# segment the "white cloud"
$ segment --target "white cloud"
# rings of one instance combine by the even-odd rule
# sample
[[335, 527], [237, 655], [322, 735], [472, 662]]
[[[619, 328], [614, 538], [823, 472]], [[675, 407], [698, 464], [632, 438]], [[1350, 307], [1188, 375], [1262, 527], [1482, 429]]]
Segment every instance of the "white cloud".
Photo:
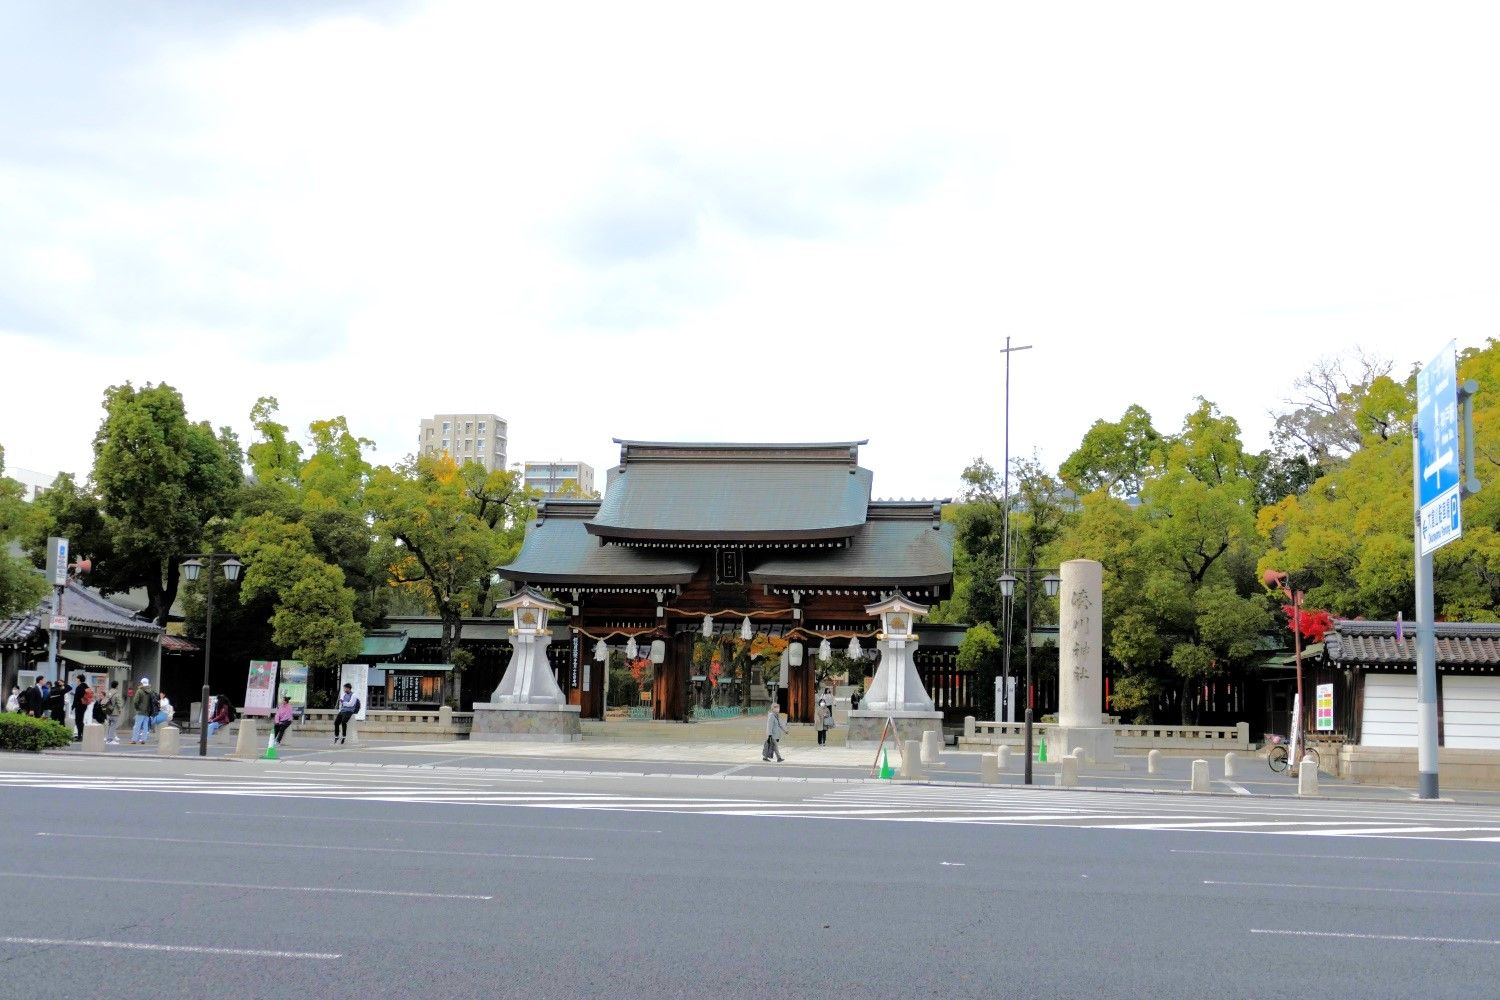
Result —
[[1171, 429], [1201, 393], [1240, 420], [1255, 448], [1295, 375], [1319, 356], [1362, 347], [1407, 366], [1447, 342], [1480, 343], [1497, 329], [1500, 141], [1487, 124], [1500, 72], [1487, 50], [1497, 17], [1483, 4], [1421, 11], [1367, 4], [1270, 5], [1250, 14], [1205, 4], [882, 7], [867, 5], [485, 5], [437, 3], [260, 15], [238, 24], [153, 24], [122, 33], [40, 20], [10, 26], [10, 45], [67, 54], [31, 68], [44, 76], [0, 110], [0, 350], [15, 369], [0, 402], [0, 439], [16, 466], [86, 470], [103, 387], [127, 378], [177, 384], [195, 416], [241, 428], [256, 395], [276, 394], [290, 423], [343, 413], [388, 462], [410, 450], [419, 417], [441, 410], [494, 410], [510, 418], [512, 458], [613, 460], [612, 436], [750, 439], [868, 438], [881, 495], [948, 494], [971, 457], [1000, 455], [1003, 338], [1030, 345], [1013, 367], [1011, 451], [1060, 462], [1090, 424], [1139, 401]]

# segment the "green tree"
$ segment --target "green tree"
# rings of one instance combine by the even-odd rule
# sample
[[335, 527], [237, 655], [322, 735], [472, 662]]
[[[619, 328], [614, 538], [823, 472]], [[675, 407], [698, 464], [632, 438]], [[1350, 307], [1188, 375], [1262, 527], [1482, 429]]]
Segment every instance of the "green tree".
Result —
[[128, 383], [106, 389], [103, 406], [106, 414], [94, 441], [95, 458], [92, 478], [109, 525], [111, 570], [101, 582], [111, 592], [142, 586], [148, 595], [147, 618], [164, 625], [179, 588], [178, 565], [183, 554], [199, 549], [206, 526], [212, 519], [230, 514], [243, 481], [240, 447], [228, 427], [217, 433], [206, 423], [189, 423], [181, 395], [172, 386], [147, 384], [139, 389]]
[[463, 618], [485, 608], [493, 569], [514, 557], [523, 536], [531, 495], [521, 484], [519, 474], [502, 470], [487, 472], [475, 462], [459, 468], [447, 457], [421, 457], [395, 468], [376, 468], [366, 492], [390, 585], [416, 593], [442, 623], [440, 653], [445, 662], [453, 662], [462, 634]]
[[1085, 435], [1079, 447], [1058, 467], [1062, 481], [1080, 495], [1102, 490], [1114, 496], [1123, 498], [1138, 494], [1151, 470], [1151, 465], [1162, 441], [1162, 435], [1154, 429], [1149, 412], [1132, 403], [1117, 422], [1097, 420]]
[[25, 560], [13, 556], [9, 551], [10, 544], [31, 535], [33, 522], [40, 518], [24, 501], [24, 487], [20, 482], [5, 476], [4, 449], [0, 445], [0, 617], [8, 617], [34, 608], [46, 594], [45, 581]]

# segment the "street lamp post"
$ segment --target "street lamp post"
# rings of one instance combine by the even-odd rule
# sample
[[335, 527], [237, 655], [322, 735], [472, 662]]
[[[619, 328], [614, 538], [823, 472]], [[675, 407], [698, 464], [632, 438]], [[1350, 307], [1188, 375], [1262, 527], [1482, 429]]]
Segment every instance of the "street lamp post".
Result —
[[[1038, 567], [1027, 567], [1019, 571], [1025, 574], [1026, 586], [1025, 617], [1025, 751], [1024, 782], [1027, 786], [1033, 784], [1033, 711], [1031, 637], [1032, 627], [1031, 600], [1032, 583]], [[1057, 595], [1061, 581], [1054, 570], [1046, 569], [1047, 575], [1041, 581], [1046, 597], [1051, 598]], [[999, 579], [1002, 595], [1007, 599], [1012, 597], [1017, 579], [1008, 569]], [[1010, 644], [1010, 631], [1008, 616], [1005, 631], [1007, 652]]]
[[218, 563], [227, 582], [234, 583], [238, 578], [243, 565], [233, 554], [209, 553], [205, 554], [192, 554], [180, 566], [186, 580], [191, 583], [198, 580], [205, 566], [210, 570], [206, 582], [206, 618], [202, 693], [201, 697], [199, 754], [203, 757], [207, 757], [208, 725], [210, 698], [210, 673], [212, 628], [214, 604], [214, 583], [213, 566]]

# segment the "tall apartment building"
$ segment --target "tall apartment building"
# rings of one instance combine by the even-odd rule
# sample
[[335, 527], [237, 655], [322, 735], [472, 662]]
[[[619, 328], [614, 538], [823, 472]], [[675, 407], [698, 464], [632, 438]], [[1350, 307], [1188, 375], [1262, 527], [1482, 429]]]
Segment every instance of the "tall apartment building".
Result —
[[556, 497], [566, 482], [573, 482], [581, 496], [588, 497], [594, 493], [594, 470], [589, 464], [579, 461], [559, 460], [552, 461], [528, 462], [524, 464], [524, 485], [539, 490], [547, 497]]
[[507, 422], [493, 413], [461, 413], [457, 414], [439, 414], [420, 422], [418, 454], [432, 456], [446, 454], [459, 464], [476, 460], [489, 471], [507, 469]]

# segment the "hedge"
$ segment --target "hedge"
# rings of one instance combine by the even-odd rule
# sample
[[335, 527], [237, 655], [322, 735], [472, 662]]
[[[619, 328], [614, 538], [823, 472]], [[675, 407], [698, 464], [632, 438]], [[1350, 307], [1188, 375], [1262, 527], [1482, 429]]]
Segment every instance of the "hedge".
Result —
[[46, 749], [66, 747], [73, 742], [73, 731], [65, 725], [52, 720], [35, 718], [15, 713], [0, 713], [0, 751], [21, 751], [36, 752]]

